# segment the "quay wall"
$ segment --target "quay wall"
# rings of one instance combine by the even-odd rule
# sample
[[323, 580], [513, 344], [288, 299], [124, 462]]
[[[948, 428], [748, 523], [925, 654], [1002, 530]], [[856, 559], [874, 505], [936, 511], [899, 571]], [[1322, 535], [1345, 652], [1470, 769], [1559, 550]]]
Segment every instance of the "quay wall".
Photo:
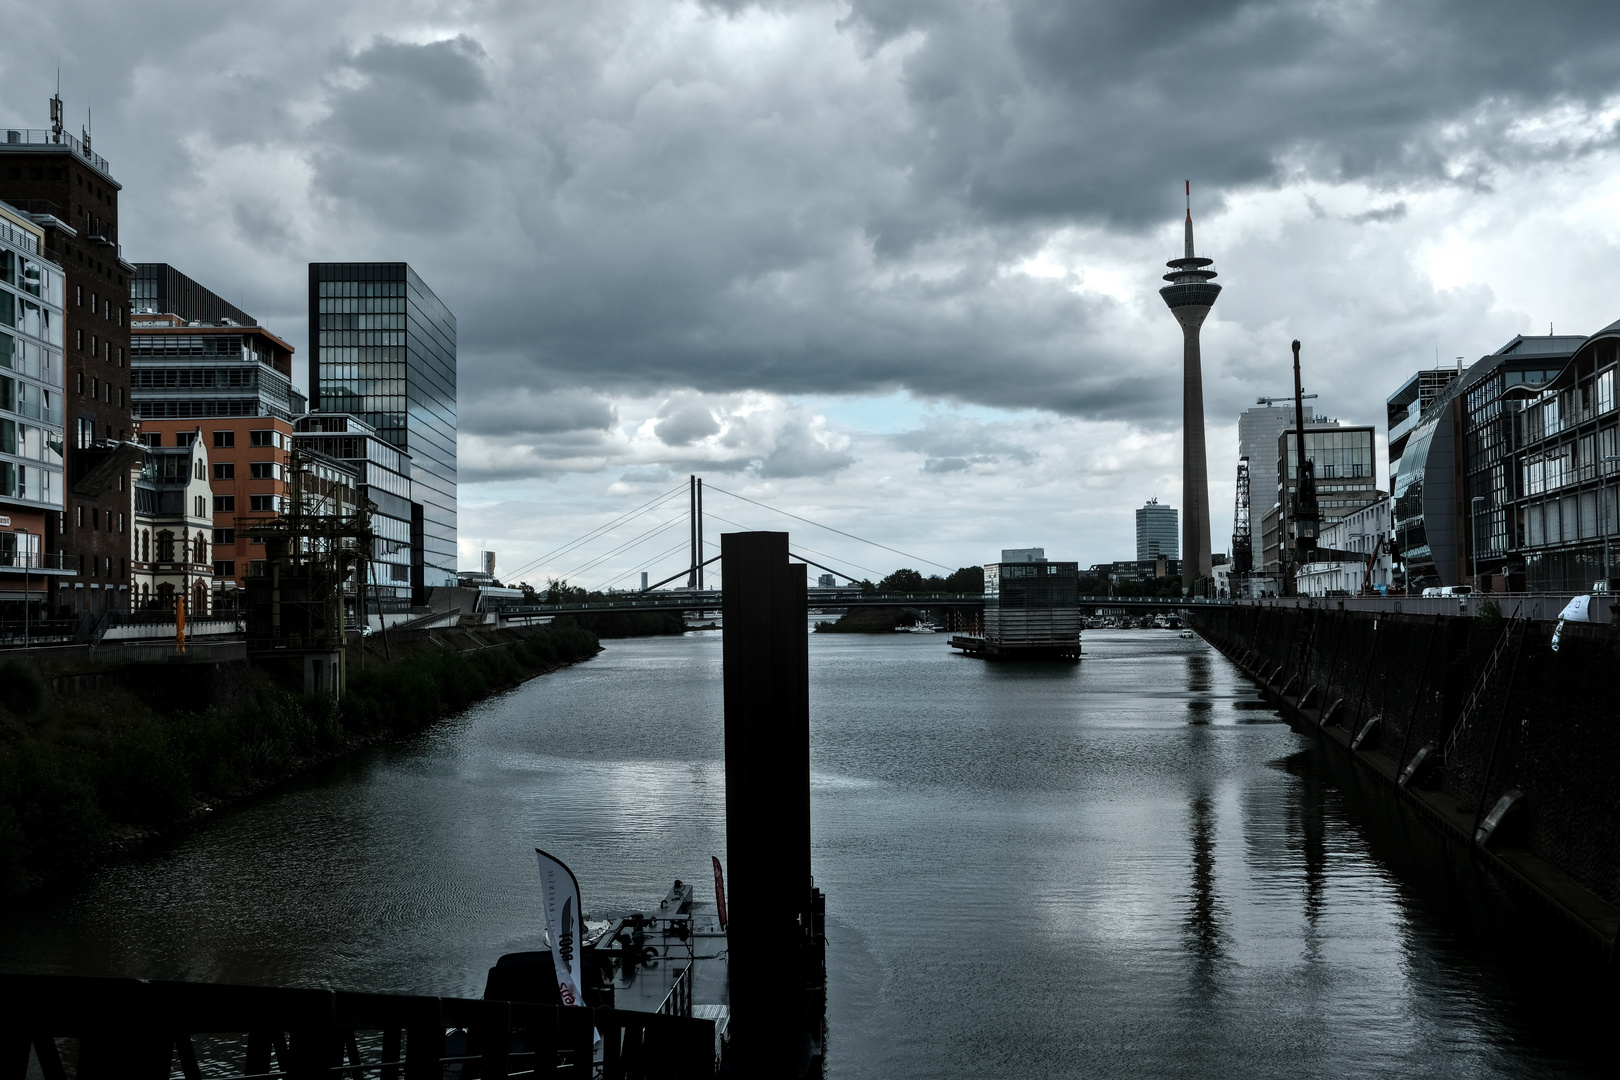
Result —
[[[1460, 842], [1541, 896], [1612, 948], [1620, 923], [1620, 726], [1616, 723], [1620, 636], [1610, 626], [1567, 624], [1556, 652], [1551, 646], [1553, 623], [1449, 616], [1378, 613], [1318, 608], [1246, 606], [1194, 611], [1189, 618], [1197, 632], [1246, 670], [1294, 723], [1315, 732], [1388, 781], [1392, 789]], [[1521, 793], [1509, 815], [1482, 846], [1475, 831], [1499, 799], [1513, 790]], [[1424, 769], [1403, 789], [1397, 779], [1424, 747], [1430, 748]], [[1498, 663], [1488, 663], [1500, 645]]]

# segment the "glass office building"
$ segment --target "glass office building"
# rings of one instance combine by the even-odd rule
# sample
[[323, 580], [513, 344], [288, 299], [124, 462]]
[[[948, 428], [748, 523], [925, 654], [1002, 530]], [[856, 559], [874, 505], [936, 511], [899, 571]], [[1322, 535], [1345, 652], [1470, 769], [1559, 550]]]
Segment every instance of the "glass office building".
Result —
[[378, 436], [409, 455], [411, 478], [411, 587], [421, 601], [424, 588], [456, 585], [457, 539], [456, 403], [457, 399], [456, 317], [406, 263], [311, 263], [309, 269], [310, 341], [309, 389], [311, 411], [351, 414], [373, 428]]

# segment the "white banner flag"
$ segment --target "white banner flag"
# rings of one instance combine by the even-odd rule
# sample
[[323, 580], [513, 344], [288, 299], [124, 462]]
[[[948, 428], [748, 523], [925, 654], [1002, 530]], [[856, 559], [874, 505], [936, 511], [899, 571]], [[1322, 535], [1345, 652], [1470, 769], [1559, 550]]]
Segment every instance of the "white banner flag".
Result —
[[583, 1005], [580, 950], [582, 946], [583, 928], [577, 879], [563, 862], [536, 848], [542, 882], [542, 898], [553, 959], [562, 1005]]

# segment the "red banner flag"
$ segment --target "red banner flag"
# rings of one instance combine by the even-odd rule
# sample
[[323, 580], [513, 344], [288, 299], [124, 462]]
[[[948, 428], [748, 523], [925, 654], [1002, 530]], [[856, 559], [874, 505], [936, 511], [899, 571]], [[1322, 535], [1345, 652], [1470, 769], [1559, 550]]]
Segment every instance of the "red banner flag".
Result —
[[716, 856], [711, 856], [714, 874], [716, 902], [719, 923], [722, 930], [726, 929], [727, 923], [727, 911], [723, 875], [720, 860]]

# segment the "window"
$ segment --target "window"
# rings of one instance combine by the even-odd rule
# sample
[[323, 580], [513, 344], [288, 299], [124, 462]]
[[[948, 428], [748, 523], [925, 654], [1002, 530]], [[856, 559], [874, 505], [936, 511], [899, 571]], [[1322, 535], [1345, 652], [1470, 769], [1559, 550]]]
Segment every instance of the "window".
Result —
[[98, 295], [92, 291], [90, 306], [92, 313], [96, 310], [98, 302]]
[[251, 560], [249, 566], [249, 572], [250, 576], [260, 577], [264, 576], [266, 569], [266, 560], [258, 559], [260, 560]]
[[273, 462], [252, 462], [250, 466], [250, 479], [280, 479], [280, 469], [278, 464]]
[[149, 447], [158, 447], [162, 445], [162, 436], [160, 432], [141, 433], [140, 439], [143, 444]]
[[77, 515], [76, 526], [82, 528], [84, 525], [84, 521], [85, 517], [83, 504], [77, 506]]
[[213, 499], [213, 508], [216, 513], [223, 512], [234, 512], [235, 506], [235, 497], [230, 495], [222, 496], [215, 495]]
[[193, 516], [202, 517], [208, 514], [205, 496], [198, 495], [193, 497]]
[[276, 512], [278, 508], [276, 504], [278, 500], [276, 495], [250, 495], [250, 510], [254, 512]]
[[212, 531], [213, 544], [217, 547], [223, 544], [233, 544], [235, 541], [234, 528], [215, 528]]
[[197, 439], [197, 434], [194, 430], [193, 432], [182, 432], [177, 434], [176, 441], [176, 445], [182, 447], [188, 447], [194, 445]]
[[234, 479], [234, 463], [215, 463], [213, 466], [213, 478], [216, 480], [227, 480]]
[[126, 531], [125, 518], [124, 513], [120, 512], [118, 516], [118, 532], [122, 534]]
[[250, 446], [259, 447], [281, 447], [281, 441], [280, 434], [273, 430], [255, 430], [250, 432]]
[[118, 390], [118, 404], [121, 408], [125, 406], [125, 390], [121, 386]]
[[235, 578], [235, 564], [234, 560], [215, 560], [213, 564], [215, 577]]
[[217, 430], [213, 432], [213, 447], [234, 447], [234, 430], [227, 430], [221, 431]]
[[82, 372], [78, 372], [76, 378], [76, 388], [78, 393], [82, 395], [84, 392], [84, 376]]
[[95, 378], [91, 378], [91, 394], [92, 398], [99, 398], [99, 381]]
[[157, 535], [157, 562], [172, 562], [174, 558], [174, 534], [168, 530], [162, 530]]

